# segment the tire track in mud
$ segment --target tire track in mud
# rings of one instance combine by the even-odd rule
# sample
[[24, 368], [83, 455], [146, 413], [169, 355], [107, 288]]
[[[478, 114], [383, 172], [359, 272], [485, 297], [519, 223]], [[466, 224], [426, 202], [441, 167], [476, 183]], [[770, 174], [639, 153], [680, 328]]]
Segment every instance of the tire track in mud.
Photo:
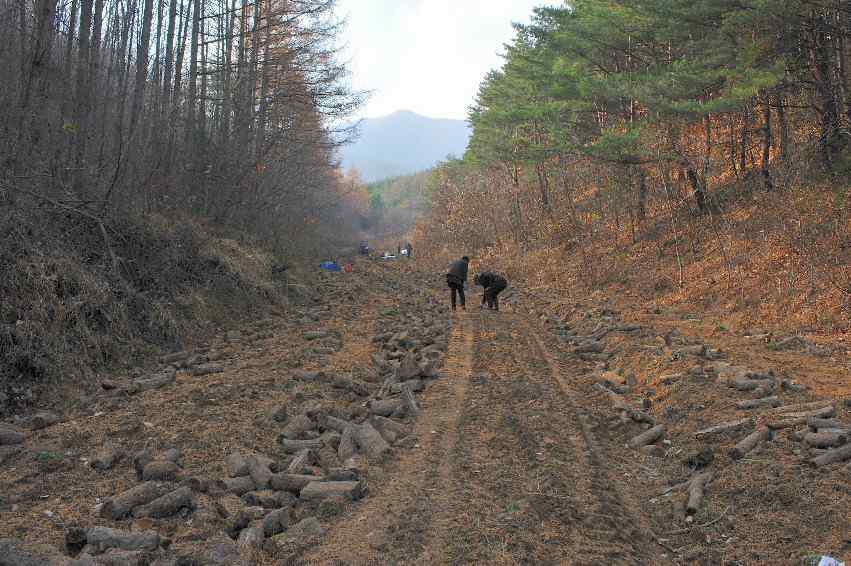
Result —
[[443, 486], [450, 497], [435, 509], [427, 544], [420, 564], [648, 564], [637, 540], [633, 519], [610, 484], [603, 457], [594, 450], [589, 428], [560, 381], [560, 368], [545, 353], [532, 328], [516, 315], [483, 313], [475, 349], [472, 376], [464, 403], [453, 460], [452, 484]]
[[588, 524], [585, 529], [585, 545], [580, 550], [582, 558], [574, 564], [593, 564], [604, 563], [643, 564], [656, 563], [650, 557], [651, 536], [643, 527], [643, 522], [636, 506], [626, 498], [610, 472], [604, 451], [595, 438], [586, 412], [577, 401], [577, 395], [569, 376], [578, 374], [575, 360], [572, 366], [562, 357], [556, 358], [547, 348], [536, 331], [527, 323], [523, 323], [527, 335], [531, 337], [531, 344], [537, 356], [546, 362], [550, 374], [560, 390], [565, 402], [566, 409], [573, 414], [581, 436], [582, 455], [585, 479], [590, 481], [590, 493], [594, 499], [584, 502], [593, 510], [593, 515], [599, 522], [595, 524]]
[[452, 483], [452, 455], [458, 436], [458, 425], [470, 375], [475, 338], [477, 317], [465, 313], [455, 317], [445, 364], [439, 380], [433, 382], [420, 400], [422, 411], [414, 426], [414, 434], [419, 441], [416, 449], [403, 453], [400, 459], [386, 465], [393, 470], [382, 483], [371, 488], [370, 494], [355, 510], [353, 514], [342, 517], [331, 529], [333, 533], [324, 543], [308, 552], [303, 559], [309, 563], [338, 565], [430, 563], [430, 559], [421, 556], [430, 532], [442, 528], [435, 524], [435, 510], [447, 505], [446, 499], [452, 496], [445, 488]]

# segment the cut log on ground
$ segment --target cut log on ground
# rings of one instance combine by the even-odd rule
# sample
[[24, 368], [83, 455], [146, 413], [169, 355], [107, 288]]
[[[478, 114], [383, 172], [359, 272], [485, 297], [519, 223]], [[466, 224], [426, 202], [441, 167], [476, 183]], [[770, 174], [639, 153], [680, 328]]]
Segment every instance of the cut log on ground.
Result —
[[759, 444], [772, 438], [772, 431], [767, 428], [760, 428], [744, 438], [733, 447], [730, 451], [730, 456], [734, 461], [742, 458], [748, 453], [757, 447]]
[[304, 440], [291, 440], [281, 437], [279, 440], [285, 452], [291, 454], [300, 452], [304, 450], [319, 450], [325, 445], [322, 439]]
[[338, 448], [338, 456], [339, 460], [344, 462], [355, 454], [357, 450], [357, 446], [355, 440], [355, 429], [357, 425], [348, 426], [343, 432]]
[[402, 408], [403, 404], [401, 399], [397, 398], [393, 398], [389, 399], [377, 400], [370, 401], [368, 407], [370, 413], [383, 416], [388, 417], [398, 410]]
[[130, 514], [135, 508], [149, 503], [165, 495], [173, 490], [173, 486], [165, 483], [151, 482], [145, 482], [115, 496], [105, 501], [100, 510], [100, 516], [114, 520], [118, 520]]
[[770, 414], [783, 414], [795, 412], [796, 413], [812, 411], [820, 409], [834, 404], [834, 401], [830, 400], [821, 400], [817, 401], [783, 406], [779, 408], [772, 410]]
[[241, 496], [248, 492], [256, 490], [256, 487], [254, 481], [249, 475], [234, 478], [230, 478], [223, 480], [226, 492], [239, 496]]
[[804, 443], [815, 448], [831, 448], [841, 446], [847, 443], [849, 438], [847, 434], [824, 432], [813, 432], [805, 435], [803, 439]]
[[349, 425], [353, 424], [348, 421], [329, 415], [322, 415], [318, 417], [318, 422], [321, 427], [326, 430], [332, 430], [342, 434]]
[[736, 407], [739, 409], [746, 410], [769, 407], [771, 408], [780, 406], [782, 403], [781, 398], [774, 396], [749, 400], [738, 402]]
[[312, 482], [303, 488], [300, 493], [300, 498], [306, 500], [315, 500], [341, 496], [354, 501], [362, 498], [364, 494], [364, 485], [358, 481], [331, 481], [329, 482]]
[[245, 455], [238, 453], [232, 453], [226, 457], [225, 462], [228, 476], [232, 478], [241, 477], [249, 475], [249, 466]]
[[404, 409], [408, 416], [415, 417], [419, 414], [420, 410], [419, 406], [410, 388], [406, 384], [401, 384], [401, 396]]
[[263, 490], [268, 488], [273, 473], [270, 468], [268, 460], [257, 456], [251, 456], [247, 458], [249, 469], [249, 474], [255, 485], [257, 490]]
[[166, 518], [177, 514], [181, 509], [192, 506], [192, 490], [188, 487], [181, 487], [145, 505], [138, 507], [133, 510], [133, 516], [136, 518]]
[[321, 481], [325, 478], [319, 476], [281, 473], [283, 474], [274, 474], [270, 482], [272, 489], [279, 491], [286, 491], [297, 494], [308, 484], [315, 481]]
[[807, 420], [807, 424], [810, 429], [814, 431], [818, 431], [821, 429], [840, 429], [851, 428], [851, 425], [847, 425], [837, 419], [833, 419], [814, 417], [809, 417]]
[[830, 450], [812, 459], [810, 463], [816, 467], [823, 467], [835, 463], [843, 462], [851, 459], [851, 444], [846, 444], [844, 446]]
[[312, 451], [308, 448], [303, 450], [299, 451], [287, 467], [287, 473], [298, 474], [304, 474], [305, 470], [309, 468], [312, 461], [314, 460]]
[[695, 438], [702, 440], [708, 439], [714, 436], [734, 432], [738, 432], [744, 430], [750, 430], [754, 428], [756, 422], [752, 419], [741, 419], [739, 420], [726, 422], [695, 432]]
[[629, 442], [629, 446], [632, 448], [639, 448], [646, 445], [654, 443], [660, 439], [663, 435], [665, 430], [665, 425], [661, 424], [651, 428], [648, 430], [632, 438]]
[[389, 444], [393, 444], [398, 440], [408, 435], [409, 431], [408, 427], [392, 419], [380, 416], [374, 415], [369, 420], [370, 424], [374, 427]]
[[809, 412], [787, 414], [779, 415], [775, 420], [768, 422], [768, 427], [775, 429], [787, 428], [806, 424], [810, 417], [822, 418], [835, 416], [835, 406], [828, 406], [821, 409]]
[[135, 551], [139, 550], [152, 551], [157, 550], [160, 544], [160, 536], [155, 532], [128, 532], [96, 525], [86, 531], [86, 540], [89, 550], [99, 554], [111, 549], [118, 549], [128, 551]]
[[621, 395], [612, 391], [600, 383], [594, 385], [608, 396], [614, 408], [621, 413], [622, 418], [625, 420], [630, 419], [636, 422], [641, 422], [650, 424], [655, 426], [657, 421], [650, 415], [634, 408], [629, 405]]
[[[367, 422], [353, 428], [354, 440], [359, 448], [367, 457], [371, 461], [379, 461], [391, 450], [390, 446], [373, 426]], [[342, 457], [341, 460], [346, 460]]]
[[280, 435], [284, 438], [293, 440], [297, 439], [306, 432], [313, 429], [315, 426], [313, 422], [307, 415], [302, 414], [292, 418]]
[[693, 515], [697, 513], [700, 507], [705, 494], [705, 487], [712, 478], [711, 472], [705, 472], [694, 477], [690, 483], [688, 492], [689, 494], [688, 501], [686, 505], [686, 511], [688, 515]]

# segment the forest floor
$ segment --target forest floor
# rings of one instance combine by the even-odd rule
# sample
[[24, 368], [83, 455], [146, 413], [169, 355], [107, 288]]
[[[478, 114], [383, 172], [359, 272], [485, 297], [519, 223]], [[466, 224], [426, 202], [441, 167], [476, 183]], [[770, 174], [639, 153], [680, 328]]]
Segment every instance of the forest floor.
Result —
[[[758, 333], [734, 334], [697, 315], [649, 308], [626, 297], [567, 304], [541, 293], [508, 288], [499, 313], [478, 309], [478, 296], [469, 296], [468, 311], [449, 312], [441, 274], [420, 272], [414, 263], [357, 261], [353, 273], [317, 274], [313, 300], [132, 373], [103, 380], [103, 392], [84, 401], [0, 425], [0, 565], [53, 564], [576, 564], [810, 564], [820, 554], [851, 560], [851, 430], [851, 380], [838, 360], [847, 353], [800, 339], [787, 341]], [[730, 450], [752, 432], [757, 446], [737, 454]], [[836, 458], [839, 462], [816, 467], [814, 459]], [[629, 444], [648, 430], [659, 434]]]

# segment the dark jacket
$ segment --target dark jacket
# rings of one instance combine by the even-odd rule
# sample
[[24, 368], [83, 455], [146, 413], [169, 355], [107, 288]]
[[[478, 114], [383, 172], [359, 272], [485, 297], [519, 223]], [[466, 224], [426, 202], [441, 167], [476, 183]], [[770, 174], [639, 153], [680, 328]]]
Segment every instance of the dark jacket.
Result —
[[462, 282], [466, 282], [468, 274], [468, 269], [469, 263], [463, 259], [455, 261], [451, 264], [447, 274], [447, 278], [451, 277]]
[[504, 289], [507, 287], [507, 280], [503, 277], [497, 274], [490, 272], [483, 272], [477, 276], [477, 283], [485, 288]]

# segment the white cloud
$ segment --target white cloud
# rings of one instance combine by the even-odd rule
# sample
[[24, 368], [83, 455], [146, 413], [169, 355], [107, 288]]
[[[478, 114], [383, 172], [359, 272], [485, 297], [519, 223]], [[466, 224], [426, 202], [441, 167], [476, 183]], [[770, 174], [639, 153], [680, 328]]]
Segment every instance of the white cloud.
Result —
[[473, 101], [480, 81], [489, 70], [502, 64], [498, 54], [513, 37], [512, 21], [528, 21], [534, 6], [558, 3], [539, 0], [340, 0], [340, 14], [348, 15], [349, 23], [345, 39], [349, 45], [348, 56], [353, 62], [353, 84], [355, 88], [375, 91], [370, 103], [361, 113], [365, 116], [378, 116], [404, 109], [435, 117], [465, 118], [467, 108]]

